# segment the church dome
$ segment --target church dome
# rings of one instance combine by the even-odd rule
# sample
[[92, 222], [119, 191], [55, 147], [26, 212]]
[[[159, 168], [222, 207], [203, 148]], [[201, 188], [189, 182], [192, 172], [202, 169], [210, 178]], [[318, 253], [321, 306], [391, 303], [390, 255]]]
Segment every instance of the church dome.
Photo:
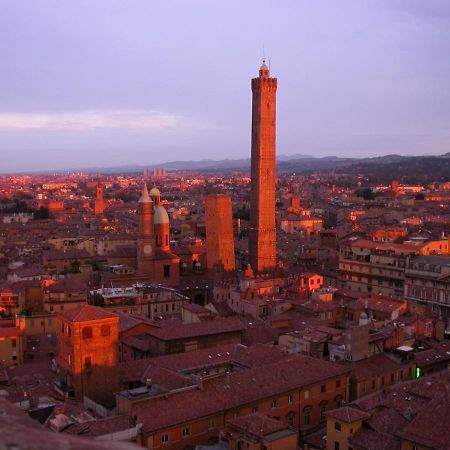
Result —
[[149, 196], [150, 194], [150, 197], [160, 197], [160, 192], [158, 188], [154, 187], [150, 190]]
[[163, 206], [159, 205], [155, 205], [154, 210], [154, 224], [169, 224], [169, 218], [168, 214], [166, 210]]

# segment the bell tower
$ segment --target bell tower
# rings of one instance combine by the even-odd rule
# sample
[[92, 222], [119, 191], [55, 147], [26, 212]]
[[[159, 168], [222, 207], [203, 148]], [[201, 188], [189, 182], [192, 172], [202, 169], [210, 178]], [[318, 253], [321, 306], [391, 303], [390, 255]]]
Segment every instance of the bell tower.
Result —
[[104, 209], [103, 190], [104, 192], [103, 184], [101, 178], [99, 178], [97, 182], [96, 189], [96, 197], [94, 205], [94, 211], [95, 215], [99, 215], [103, 214]]
[[252, 98], [252, 126], [251, 149], [251, 198], [249, 244], [249, 261], [255, 273], [267, 272], [276, 269], [276, 238], [275, 215], [276, 163], [276, 101], [277, 79], [271, 77], [267, 66], [264, 61], [259, 71], [259, 77], [251, 80]]
[[153, 202], [149, 195], [146, 184], [144, 184], [143, 191], [138, 203], [139, 223], [138, 239], [137, 260], [138, 269], [150, 276], [154, 276], [154, 264], [153, 262], [155, 251], [154, 220], [154, 207]]

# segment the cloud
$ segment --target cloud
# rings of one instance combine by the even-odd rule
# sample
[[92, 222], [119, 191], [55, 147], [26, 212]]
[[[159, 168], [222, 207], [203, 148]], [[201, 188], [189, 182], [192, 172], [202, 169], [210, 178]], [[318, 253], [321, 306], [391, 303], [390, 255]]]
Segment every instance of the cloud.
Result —
[[169, 128], [178, 125], [182, 122], [182, 117], [174, 114], [170, 114], [156, 111], [136, 110], [91, 110], [89, 111], [63, 112], [53, 113], [0, 113], [0, 130], [51, 129], [65, 131], [85, 131], [99, 129], [130, 129], [139, 130]]

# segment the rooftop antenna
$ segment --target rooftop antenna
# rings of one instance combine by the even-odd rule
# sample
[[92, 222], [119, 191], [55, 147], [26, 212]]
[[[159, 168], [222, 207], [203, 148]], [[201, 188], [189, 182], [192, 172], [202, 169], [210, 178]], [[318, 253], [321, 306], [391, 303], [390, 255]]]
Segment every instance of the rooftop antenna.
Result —
[[265, 61], [265, 46], [263, 41], [262, 48], [262, 52], [263, 60], [263, 64]]

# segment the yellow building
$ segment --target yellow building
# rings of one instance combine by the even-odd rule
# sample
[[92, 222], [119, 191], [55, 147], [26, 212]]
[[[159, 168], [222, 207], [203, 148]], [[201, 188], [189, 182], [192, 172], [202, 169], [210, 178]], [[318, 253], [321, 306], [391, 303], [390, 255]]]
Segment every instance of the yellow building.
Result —
[[341, 408], [330, 411], [326, 413], [327, 419], [327, 450], [350, 450], [349, 444], [349, 440], [353, 434], [359, 430], [362, 426], [362, 422], [370, 416], [366, 412], [351, 407], [346, 406]]
[[24, 333], [11, 321], [2, 321], [3, 323], [0, 322], [0, 367], [3, 366], [8, 367], [14, 365], [22, 364], [25, 346]]

